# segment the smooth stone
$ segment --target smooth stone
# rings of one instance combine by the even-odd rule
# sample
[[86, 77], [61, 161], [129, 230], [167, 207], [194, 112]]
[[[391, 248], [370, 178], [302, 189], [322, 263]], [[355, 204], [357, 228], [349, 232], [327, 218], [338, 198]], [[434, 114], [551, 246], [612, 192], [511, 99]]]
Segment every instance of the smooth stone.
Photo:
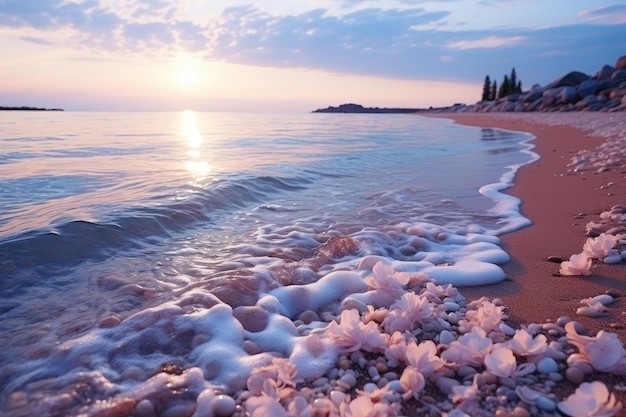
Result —
[[457, 370], [457, 374], [463, 379], [464, 379], [471, 376], [472, 377], [476, 374], [477, 370], [470, 366], [465, 365], [460, 367]]
[[579, 385], [584, 381], [585, 375], [582, 370], [576, 367], [568, 367], [565, 372], [565, 377], [567, 381], [575, 385]]
[[340, 382], [344, 384], [349, 388], [353, 388], [356, 384], [356, 379], [353, 373], [346, 373], [345, 375], [340, 378], [339, 382]]
[[621, 262], [622, 261], [622, 257], [621, 254], [614, 254], [616, 255], [612, 255], [606, 256], [603, 260], [603, 262], [606, 264], [616, 264]]
[[238, 306], [233, 311], [233, 315], [242, 325], [244, 329], [253, 332], [258, 332], [264, 330], [267, 326], [269, 322], [269, 317], [267, 311], [261, 307], [257, 306]]
[[137, 417], [146, 417], [153, 416], [154, 414], [154, 407], [151, 401], [147, 399], [142, 399], [144, 400], [139, 401], [136, 406], [135, 409], [135, 415], [137, 415]]
[[556, 409], [556, 403], [552, 400], [549, 398], [542, 395], [536, 399], [535, 404], [538, 408], [547, 411], [552, 411]]
[[444, 302], [444, 305], [448, 311], [455, 312], [459, 311], [460, 310], [460, 306], [455, 302]]
[[329, 396], [332, 403], [337, 407], [346, 400], [347, 396], [348, 395], [340, 391], [334, 390], [332, 391], [331, 391]]
[[499, 327], [501, 332], [508, 336], [514, 336], [515, 334], [515, 330], [511, 327], [508, 325], [504, 323], [501, 323]]
[[458, 380], [452, 378], [442, 377], [441, 377], [437, 379], [436, 384], [440, 391], [447, 395], [449, 395], [453, 393], [452, 388], [461, 384]]
[[567, 316], [562, 316], [557, 319], [556, 323], [559, 327], [563, 327], [569, 322], [573, 320], [573, 319]]
[[603, 313], [603, 312], [599, 310], [592, 307], [586, 306], [582, 306], [584, 307], [580, 307], [576, 310], [576, 314], [579, 315], [588, 317], [593, 318], [600, 317]]
[[559, 370], [558, 365], [556, 361], [550, 357], [546, 357], [544, 358], [543, 358], [536, 364], [538, 373], [546, 374], [546, 375], [551, 373], [556, 372]]
[[455, 341], [456, 339], [453, 334], [449, 331], [447, 330], [443, 330], [439, 335], [439, 344], [446, 345], [448, 345]]
[[611, 295], [607, 294], [601, 294], [597, 296], [596, 296], [591, 299], [594, 302], [599, 302], [604, 305], [612, 304], [615, 300], [614, 299]]
[[547, 261], [556, 263], [560, 263], [559, 264], [565, 260], [561, 257], [557, 256], [549, 256], [547, 259]]
[[218, 395], [215, 399], [213, 405], [213, 410], [216, 416], [221, 417], [226, 417], [231, 416], [234, 412], [236, 407], [236, 403], [234, 399], [227, 395]]
[[563, 376], [561, 373], [557, 372], [553, 372], [549, 374], [548, 373], [548, 378], [552, 381], [556, 382], [560, 382], [563, 380]]
[[513, 411], [511, 415], [511, 417], [529, 417], [531, 416], [529, 411], [523, 407], [517, 406]]

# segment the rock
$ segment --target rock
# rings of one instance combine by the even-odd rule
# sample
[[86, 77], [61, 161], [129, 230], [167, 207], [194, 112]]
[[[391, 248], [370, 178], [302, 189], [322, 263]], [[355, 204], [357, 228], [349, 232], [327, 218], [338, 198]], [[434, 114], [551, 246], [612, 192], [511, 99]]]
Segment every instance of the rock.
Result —
[[615, 69], [626, 69], [626, 55], [617, 59], [615, 66]]
[[567, 86], [576, 86], [580, 84], [584, 81], [590, 78], [588, 75], [578, 71], [573, 71], [569, 73], [554, 81], [546, 86], [546, 88], [551, 88]]
[[233, 311], [233, 315], [242, 325], [244, 329], [253, 332], [258, 332], [264, 330], [267, 326], [269, 322], [269, 317], [267, 311], [261, 307], [255, 306], [238, 306]]
[[615, 70], [615, 68], [609, 65], [604, 65], [594, 76], [595, 79], [600, 80], [604, 80], [609, 79]]
[[595, 95], [598, 90], [599, 82], [593, 79], [589, 79], [582, 82], [577, 88], [577, 93], [580, 98], [583, 98], [589, 95]]
[[612, 80], [621, 80], [619, 81], [626, 79], [626, 69], [621, 69], [614, 71], [611, 77]]
[[577, 88], [573, 86], [567, 86], [562, 89], [560, 94], [559, 95], [559, 102], [563, 104], [567, 104], [574, 103], [578, 101]]

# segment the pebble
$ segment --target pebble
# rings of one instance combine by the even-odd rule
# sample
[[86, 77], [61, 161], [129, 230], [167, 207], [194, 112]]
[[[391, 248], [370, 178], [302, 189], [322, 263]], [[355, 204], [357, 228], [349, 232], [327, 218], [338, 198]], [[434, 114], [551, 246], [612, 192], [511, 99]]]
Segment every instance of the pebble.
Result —
[[460, 305], [455, 302], [445, 302], [444, 305], [448, 311], [455, 312], [459, 311], [460, 309]]
[[585, 375], [583, 371], [579, 368], [577, 367], [568, 367], [565, 372], [565, 379], [569, 382], [575, 385], [579, 385], [584, 381]]
[[557, 319], [556, 323], [559, 327], [563, 327], [569, 322], [573, 320], [573, 319], [567, 316], [561, 316]]
[[537, 371], [545, 375], [556, 372], [559, 370], [558, 365], [555, 360], [550, 357], [545, 357], [540, 360], [536, 365], [537, 367]]
[[458, 374], [460, 378], [465, 379], [469, 377], [473, 377], [476, 373], [477, 372], [474, 368], [470, 366], [465, 365], [460, 367], [457, 370], [457, 374]]
[[546, 259], [550, 262], [559, 263], [563, 262], [563, 258], [558, 256], [550, 256]]
[[453, 393], [452, 389], [453, 387], [461, 385], [461, 384], [458, 380], [451, 378], [443, 377], [439, 377], [436, 381], [437, 386], [444, 394], [449, 395]]
[[330, 392], [329, 396], [332, 403], [337, 407], [346, 400], [347, 396], [348, 395], [338, 390], [334, 390]]
[[236, 404], [235, 400], [231, 397], [227, 395], [218, 395], [215, 399], [213, 405], [213, 411], [217, 417], [227, 417], [232, 415], [235, 410]]
[[622, 262], [622, 258], [621, 254], [613, 254], [615, 255], [610, 255], [605, 257], [602, 261], [606, 264], [616, 264]]
[[560, 382], [563, 380], [563, 376], [561, 373], [557, 372], [552, 372], [548, 374], [548, 376], [550, 380], [556, 382]]
[[353, 373], [347, 373], [344, 375], [338, 380], [337, 385], [338, 385], [346, 389], [350, 389], [354, 387], [356, 384], [356, 378]]
[[515, 334], [515, 330], [511, 327], [508, 325], [504, 323], [500, 323], [500, 324], [499, 328], [501, 332], [508, 336], [514, 336]]
[[547, 411], [552, 411], [556, 409], [556, 403], [548, 397], [541, 395], [536, 400], [535, 405], [540, 409]]
[[451, 332], [447, 330], [443, 330], [439, 335], [439, 344], [446, 345], [450, 345], [453, 341], [457, 340]]
[[612, 304], [615, 300], [614, 299], [611, 295], [607, 294], [601, 294], [597, 296], [596, 296], [591, 299], [592, 302], [599, 302], [604, 305]]
[[136, 406], [135, 409], [135, 415], [137, 415], [137, 417], [146, 417], [153, 416], [154, 414], [154, 407], [151, 401], [147, 399], [142, 399], [144, 400], [139, 401]]
[[520, 406], [516, 406], [518, 407], [515, 407], [511, 415], [511, 417], [529, 417], [531, 416], [530, 412], [526, 409]]
[[584, 307], [580, 307], [576, 310], [576, 314], [579, 315], [594, 318], [601, 316], [603, 312], [595, 308], [587, 306], [582, 306]]

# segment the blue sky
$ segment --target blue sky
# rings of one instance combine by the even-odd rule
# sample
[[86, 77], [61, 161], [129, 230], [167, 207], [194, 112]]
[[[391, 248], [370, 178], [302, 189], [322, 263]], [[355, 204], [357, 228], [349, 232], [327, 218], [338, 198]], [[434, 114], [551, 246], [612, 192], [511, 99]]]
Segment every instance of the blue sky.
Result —
[[0, 105], [25, 105], [63, 107], [76, 110], [222, 110], [305, 111], [351, 101], [368, 105], [425, 107], [478, 101], [485, 74], [499, 80], [514, 67], [526, 88], [535, 83], [544, 84], [573, 69], [592, 74], [605, 64], [613, 65], [618, 57], [626, 54], [626, 2], [592, 0], [443, 0], [331, 1], [327, 0], [211, 1], [189, 0], [0, 0]]

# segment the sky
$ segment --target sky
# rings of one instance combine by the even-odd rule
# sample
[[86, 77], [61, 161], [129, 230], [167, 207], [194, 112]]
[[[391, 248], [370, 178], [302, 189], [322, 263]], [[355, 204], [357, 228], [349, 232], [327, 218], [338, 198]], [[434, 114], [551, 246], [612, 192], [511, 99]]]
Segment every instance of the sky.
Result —
[[580, 0], [199, 0], [0, 0], [0, 106], [54, 107], [80, 111], [256, 111], [305, 112], [332, 105], [355, 103], [367, 106], [424, 108], [479, 101], [485, 75], [499, 81], [514, 68], [524, 90], [535, 84], [544, 85], [574, 69], [592, 75], [605, 64], [614, 65], [617, 58], [626, 54], [626, 1]]

